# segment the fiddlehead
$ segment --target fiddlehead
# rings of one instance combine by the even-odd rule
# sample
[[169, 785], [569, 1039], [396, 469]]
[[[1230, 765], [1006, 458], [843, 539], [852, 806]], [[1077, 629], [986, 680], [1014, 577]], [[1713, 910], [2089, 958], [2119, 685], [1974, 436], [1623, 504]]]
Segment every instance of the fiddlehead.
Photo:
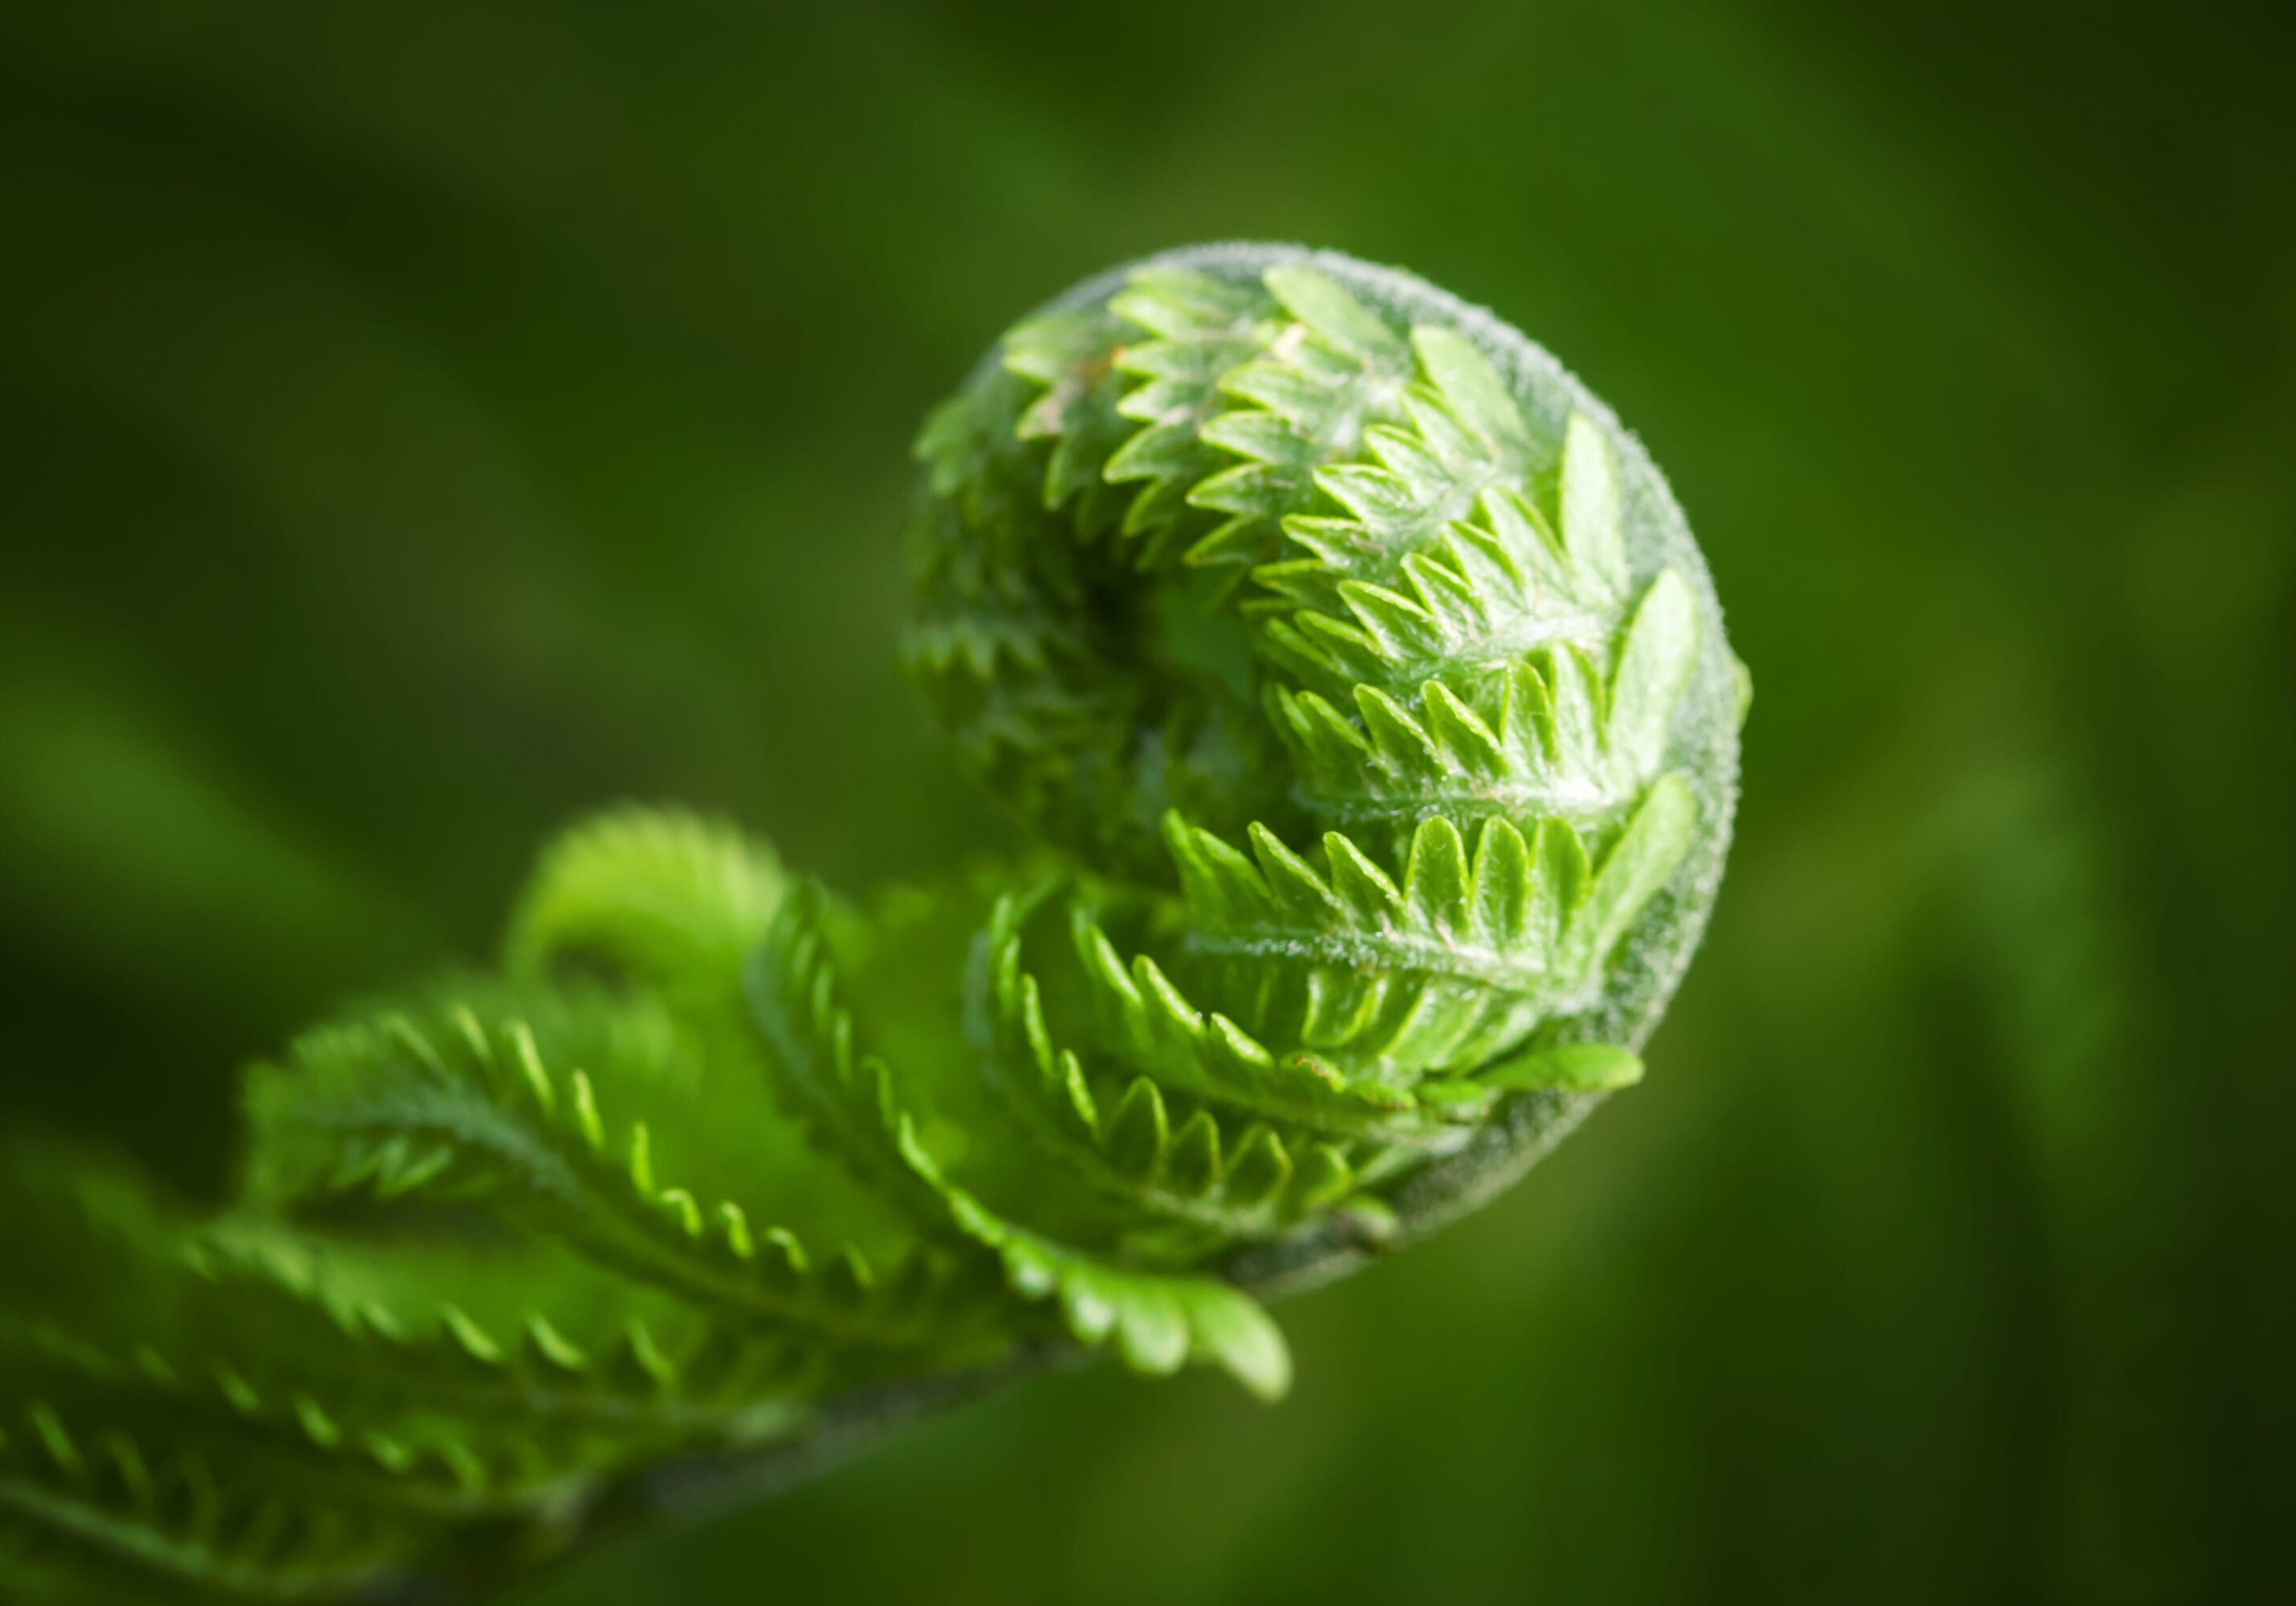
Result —
[[219, 1216], [186, 1212], [101, 1163], [12, 1157], [2, 1225], [17, 1275], [0, 1298], [0, 1576], [28, 1599], [340, 1599], [483, 1544], [538, 1554], [692, 1456], [754, 1460], [909, 1391], [1069, 1349], [1106, 1347], [1144, 1372], [1201, 1360], [1272, 1396], [1289, 1377], [1282, 1338], [1255, 1297], [1345, 1268], [1503, 1184], [1604, 1093], [1639, 1076], [1638, 1050], [1698, 939], [1726, 850], [1743, 691], [1702, 562], [1656, 472], [1591, 399], [1521, 335], [1403, 274], [1284, 248], [1177, 252], [1085, 284], [1009, 332], [924, 428], [912, 548], [918, 601], [903, 655], [963, 760], [1042, 844], [1015, 866], [850, 902], [788, 875], [763, 846], [690, 817], [627, 811], [578, 829], [548, 852], [512, 918], [500, 976], [451, 978], [312, 1031], [248, 1077], [249, 1148], [240, 1198]]
[[[1406, 276], [1329, 256], [1241, 246], [1178, 253], [1086, 285], [1013, 330], [924, 432], [928, 486], [914, 532], [922, 603], [906, 653], [969, 767], [1067, 857], [1060, 883], [1009, 903], [992, 927], [974, 982], [976, 1032], [996, 1083], [1052, 1150], [1154, 1241], [1260, 1272], [1316, 1256], [1398, 1202], [1410, 1220], [1487, 1180], [1621, 1079], [1696, 940], [1726, 849], [1734, 783], [1738, 677], [1699, 556], [1653, 469], [1552, 360], [1505, 327]], [[1235, 1198], [1218, 1160], [1251, 1154], [1265, 1192]]]

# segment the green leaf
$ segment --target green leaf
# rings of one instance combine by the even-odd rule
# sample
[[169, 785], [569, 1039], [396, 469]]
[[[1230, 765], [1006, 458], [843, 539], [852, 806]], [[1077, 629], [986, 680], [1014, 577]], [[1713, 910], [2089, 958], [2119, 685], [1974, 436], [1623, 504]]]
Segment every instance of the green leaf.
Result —
[[1119, 410], [1125, 383], [1114, 366], [1113, 350], [1120, 334], [1120, 323], [1101, 309], [1054, 311], [1029, 320], [1007, 334], [1003, 345], [1005, 369], [1039, 387], [1013, 428], [1022, 441], [1050, 443], [1044, 460], [1041, 498], [1046, 509], [1072, 508], [1076, 534], [1089, 541], [1116, 521], [1119, 502], [1103, 482], [1103, 467], [1132, 428]]
[[1621, 530], [1621, 498], [1614, 454], [1597, 425], [1582, 415], [1573, 415], [1567, 426], [1562, 457], [1561, 526], [1563, 543], [1578, 569], [1613, 596], [1624, 589], [1628, 574]]
[[1603, 961], [1648, 902], [1669, 880], [1687, 852], [1697, 821], [1697, 802], [1685, 778], [1677, 772], [1659, 778], [1622, 836], [1598, 869], [1582, 906], [1571, 922], [1570, 945], [1581, 962], [1596, 965]]
[[[1146, 987], [1158, 997], [1157, 1015], [1183, 1037], [1124, 1057], [1137, 1071], [1128, 1083], [1094, 1091], [1076, 1050], [1061, 1045], [1046, 1019], [1039, 976], [1023, 968], [1025, 935], [1019, 910], [1008, 903], [992, 924], [969, 992], [974, 995], [984, 1072], [1022, 1130], [1127, 1216], [1139, 1222], [1186, 1223], [1226, 1242], [1268, 1239], [1343, 1198], [1354, 1174], [1342, 1156], [1337, 1177], [1327, 1166], [1315, 1174], [1319, 1190], [1271, 1186], [1250, 1162], [1250, 1116], [1296, 1105], [1308, 1115], [1308, 1144], [1320, 1116], [1344, 1111], [1352, 1136], [1383, 1116], [1399, 1129], [1415, 1107], [1387, 1091], [1355, 1098], [1324, 1073], [1300, 1067], [1280, 1072], [1229, 1024], [1197, 1020], [1152, 968]], [[1146, 1011], [1140, 982], [1118, 959], [1105, 934], [1078, 908], [1071, 910], [1076, 959], [1093, 973], [1080, 979], [1095, 993], [1110, 985]], [[1262, 1127], [1263, 1142], [1282, 1141]], [[1145, 1021], [1123, 1021], [1138, 1031]]]
[[[836, 965], [820, 923], [819, 894], [804, 888], [786, 903], [753, 970], [750, 994], [756, 1019], [805, 1118], [829, 1151], [898, 1198], [920, 1229], [943, 1240], [968, 1243], [994, 1255], [1004, 1267], [1007, 1289], [1025, 1305], [1054, 1300], [1070, 1338], [1097, 1347], [1116, 1334], [1126, 1363], [1140, 1371], [1170, 1370], [1188, 1357], [1222, 1366], [1255, 1391], [1280, 1388], [1289, 1371], [1272, 1368], [1267, 1356], [1274, 1330], [1246, 1294], [1210, 1279], [1146, 1272], [1068, 1247], [998, 1213], [951, 1177], [926, 1149], [893, 1069], [857, 1049], [853, 1019], [839, 1002]], [[1184, 1340], [1169, 1342], [1176, 1310]]]
[[1607, 734], [1613, 757], [1628, 774], [1641, 781], [1655, 773], [1662, 761], [1671, 718], [1688, 684], [1696, 659], [1700, 622], [1694, 597], [1679, 575], [1670, 569], [1661, 572], [1646, 592], [1630, 624], [1612, 686]]
[[1281, 266], [1267, 269], [1262, 280], [1284, 309], [1334, 346], [1368, 358], [1399, 361], [1404, 347], [1395, 333], [1326, 275], [1303, 266]]
[[[882, 1275], [845, 1276], [857, 1252], [814, 1255], [787, 1229], [754, 1216], [748, 1200], [701, 1195], [657, 1161], [656, 1122], [707, 1123], [709, 1112], [676, 1096], [690, 1083], [678, 1040], [659, 1008], [644, 999], [475, 989], [414, 1009], [359, 1016], [305, 1035], [279, 1064], [257, 1068], [249, 1080], [251, 1198], [268, 1206], [307, 1208], [357, 1194], [385, 1201], [475, 1201], [608, 1267], [749, 1322], [783, 1324], [856, 1346], [928, 1347], [939, 1338], [948, 1279], [919, 1248]], [[625, 1115], [625, 1105], [654, 1108], [653, 1117]]]
[[656, 985], [675, 989], [729, 987], [736, 982], [741, 961], [759, 940], [784, 891], [786, 877], [771, 849], [724, 823], [676, 810], [629, 807], [602, 814], [566, 831], [545, 849], [509, 921], [504, 959], [512, 975], [536, 979], [569, 959], [596, 961]]
[[1477, 1074], [1473, 1079], [1475, 1086], [1505, 1091], [1555, 1089], [1576, 1091], [1606, 1091], [1634, 1084], [1641, 1079], [1644, 1067], [1639, 1057], [1622, 1048], [1591, 1042], [1540, 1050], [1512, 1057], [1495, 1067]]
[[1411, 338], [1415, 355], [1433, 388], [1465, 426], [1474, 432], [1494, 456], [1529, 457], [1533, 446], [1518, 407], [1486, 357], [1472, 342], [1453, 331], [1434, 325], [1414, 328]]

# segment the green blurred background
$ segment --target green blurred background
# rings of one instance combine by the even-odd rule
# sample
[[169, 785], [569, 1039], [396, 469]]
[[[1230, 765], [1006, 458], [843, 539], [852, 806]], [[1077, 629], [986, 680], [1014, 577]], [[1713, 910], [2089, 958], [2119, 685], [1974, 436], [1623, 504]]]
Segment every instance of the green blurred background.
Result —
[[2296, 138], [2285, 9], [2186, 5], [2123, 16], [2009, 4], [1456, 4], [947, 9], [482, 4], [11, 4], [0, 42], [0, 994], [8, 1026], [2, 1117], [100, 1125], [196, 1188], [225, 1173], [234, 1064], [337, 998], [448, 955], [478, 956], [536, 841], [582, 809], [626, 795], [722, 808], [843, 881], [931, 867], [1000, 829], [954, 780], [892, 663], [907, 442], [916, 418], [1011, 317], [1088, 270], [1168, 244], [1229, 235], [1300, 239], [1412, 267], [1549, 343], [1642, 433], [1692, 513], [1757, 685], [1738, 850], [1708, 946], [1652, 1051], [1652, 1074], [1489, 1213], [1367, 1276], [1286, 1306], [1302, 1381], [1272, 1411], [1208, 1377], [1151, 1386], [1091, 1371], [947, 1418], [776, 1503], [612, 1552], [531, 1590], [528, 1606], [807, 1599], [1005, 1602], [2290, 1599], [2292, 1003], [2296, 802]]

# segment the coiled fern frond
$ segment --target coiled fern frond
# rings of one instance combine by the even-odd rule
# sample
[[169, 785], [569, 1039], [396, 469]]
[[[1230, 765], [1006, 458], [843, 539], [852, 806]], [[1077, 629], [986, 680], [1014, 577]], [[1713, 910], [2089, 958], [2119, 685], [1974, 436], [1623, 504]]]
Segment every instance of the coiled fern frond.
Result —
[[1642, 1067], [1636, 1056], [1701, 935], [1729, 837], [1743, 685], [1697, 550], [1655, 470], [1595, 401], [1522, 336], [1402, 273], [1281, 247], [1213, 247], [1170, 254], [1086, 284], [1009, 332], [922, 432], [907, 663], [964, 761], [1042, 843], [1013, 866], [849, 900], [800, 878], [732, 828], [674, 812], [623, 810], [576, 829], [544, 854], [491, 975], [450, 976], [318, 1026], [248, 1075], [244, 1174], [226, 1211], [192, 1213], [113, 1164], [20, 1146], [0, 1190], [0, 1575], [12, 1601], [332, 1600], [384, 1594], [412, 1576], [497, 1577], [696, 1486], [1046, 1358], [1106, 1347], [1144, 1373], [1211, 1363], [1267, 1396], [1283, 1391], [1290, 1362], [1259, 1297], [1348, 1269], [1487, 1196]]

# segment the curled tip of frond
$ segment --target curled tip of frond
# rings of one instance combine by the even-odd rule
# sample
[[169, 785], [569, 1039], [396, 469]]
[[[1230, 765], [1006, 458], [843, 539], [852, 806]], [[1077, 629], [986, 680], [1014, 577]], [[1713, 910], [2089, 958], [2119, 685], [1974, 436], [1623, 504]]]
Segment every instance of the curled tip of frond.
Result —
[[229, 1212], [203, 1217], [107, 1164], [0, 1156], [0, 1595], [37, 1573], [209, 1598], [341, 1598], [404, 1569], [463, 1525], [560, 1516], [668, 1458], [794, 1445], [824, 1412], [1062, 1349], [1103, 1350], [1145, 1375], [1204, 1363], [1275, 1399], [1292, 1375], [1283, 1337], [1254, 1293], [1399, 1243], [1644, 1072], [1634, 1050], [1681, 972], [1718, 878], [1747, 696], [1695, 548], [1640, 449], [1529, 342], [1405, 274], [1284, 248], [1221, 248], [1170, 255], [1086, 286], [1016, 326], [918, 434], [917, 612], [902, 654], [965, 762], [1048, 845], [1030, 862], [849, 905], [730, 826], [675, 810], [619, 809], [570, 831], [545, 852], [508, 924], [500, 977], [462, 976], [336, 1017], [249, 1073], [244, 1185]]
[[[1010, 904], [989, 924], [968, 987], [974, 1050], [1009, 1118], [1122, 1230], [1127, 1252], [1199, 1260], [1385, 1207], [1399, 1180], [1446, 1164], [1512, 1099], [1596, 1093], [1630, 1082], [1628, 1050], [1595, 1045], [1647, 1029], [1697, 935], [1727, 832], [1737, 688], [1695, 549], [1637, 449], [1527, 340], [1404, 275], [1324, 254], [1244, 247], [1174, 254], [1082, 288], [1014, 328], [935, 423], [918, 526], [920, 607], [909, 662], [970, 765], [1080, 877], [1064, 936]], [[1280, 1184], [1250, 1193], [1233, 1173], [1248, 1151]], [[1132, 889], [1110, 902], [1095, 877]]]

